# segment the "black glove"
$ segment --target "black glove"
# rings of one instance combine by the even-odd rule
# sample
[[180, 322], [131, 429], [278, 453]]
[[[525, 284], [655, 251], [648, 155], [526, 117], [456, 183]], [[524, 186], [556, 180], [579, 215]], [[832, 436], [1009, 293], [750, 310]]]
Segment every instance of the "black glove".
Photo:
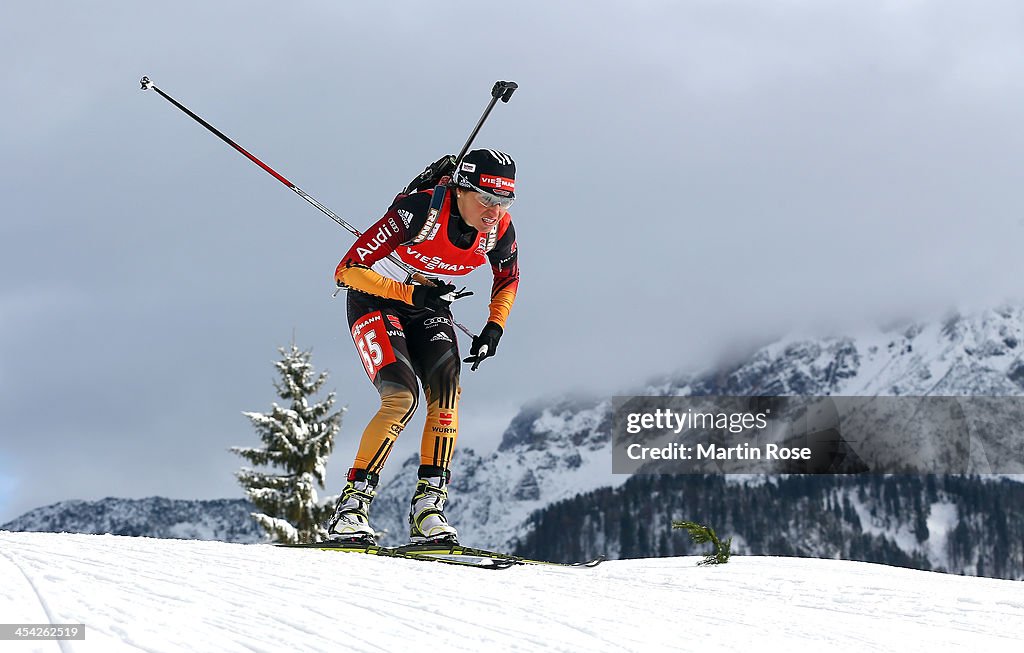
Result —
[[503, 333], [503, 328], [496, 323], [488, 321], [478, 336], [474, 337], [470, 350], [471, 356], [463, 360], [464, 363], [473, 363], [470, 371], [475, 371], [479, 365], [484, 359], [494, 356], [500, 339]]
[[448, 311], [451, 304], [454, 300], [474, 294], [465, 290], [457, 291], [455, 285], [439, 281], [436, 285], [431, 286], [425, 285], [416, 285], [413, 290], [412, 301], [414, 306], [437, 311]]

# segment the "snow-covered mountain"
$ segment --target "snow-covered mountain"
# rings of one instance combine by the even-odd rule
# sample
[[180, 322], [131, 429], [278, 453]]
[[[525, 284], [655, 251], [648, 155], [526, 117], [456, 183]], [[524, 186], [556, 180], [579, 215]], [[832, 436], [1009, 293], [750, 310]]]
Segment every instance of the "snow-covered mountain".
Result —
[[263, 541], [265, 534], [249, 515], [255, 509], [248, 501], [238, 499], [202, 500], [177, 500], [160, 497], [142, 499], [107, 498], [97, 501], [66, 501], [35, 509], [0, 527], [0, 530], [124, 535], [250, 543]]
[[705, 651], [793, 650], [930, 652], [946, 650], [1017, 651], [1024, 638], [1024, 603], [1019, 582], [942, 574], [847, 561], [735, 556], [726, 566], [698, 567], [699, 557], [609, 561], [594, 569], [523, 567], [490, 571], [349, 553], [275, 548], [271, 546], [107, 536], [36, 533], [0, 533], [0, 614], [7, 623], [84, 625], [83, 640], [5, 642], [4, 651], [63, 651], [115, 653], [132, 651], [393, 653], [424, 649], [452, 653], [492, 651], [544, 652]]
[[[718, 369], [676, 376], [643, 388], [623, 389], [622, 395], [645, 396], [729, 395], [734, 396], [798, 395], [813, 396], [1001, 396], [1024, 394], [1024, 309], [1005, 307], [970, 316], [954, 315], [938, 322], [915, 324], [852, 336], [811, 339], [787, 338], [761, 348], [745, 360]], [[538, 402], [523, 409], [510, 424], [497, 451], [485, 455], [460, 447], [453, 462], [450, 513], [452, 522], [481, 546], [503, 547], [526, 538], [532, 527], [528, 516], [549, 505], [598, 488], [621, 486], [629, 477], [611, 474], [611, 400], [602, 398]], [[403, 539], [406, 535], [408, 503], [418, 462], [413, 456], [398, 470], [388, 469], [373, 508], [374, 523]], [[1015, 463], [1024, 471], [1024, 443], [996, 432], [986, 444], [989, 457], [997, 458], [1004, 469]], [[966, 469], [984, 473], [990, 469]]]
[[1024, 394], [1024, 308], [1003, 307], [969, 316], [954, 314], [938, 322], [912, 324], [898, 328], [873, 331], [855, 336], [816, 339], [786, 338], [758, 350], [749, 359], [727, 369], [681, 377], [661, 387], [667, 392], [691, 394], [753, 395], [940, 396], [1008, 396]]

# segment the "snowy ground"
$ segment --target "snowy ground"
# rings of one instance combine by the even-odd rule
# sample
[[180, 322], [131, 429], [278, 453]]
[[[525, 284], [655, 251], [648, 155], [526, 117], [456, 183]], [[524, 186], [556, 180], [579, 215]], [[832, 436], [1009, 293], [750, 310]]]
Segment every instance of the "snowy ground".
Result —
[[270, 546], [88, 535], [0, 532], [0, 623], [85, 623], [85, 641], [0, 643], [3, 652], [28, 651], [343, 651], [376, 653], [421, 650], [456, 652], [551, 651], [709, 651], [792, 650], [933, 652], [943, 650], [1017, 651], [1024, 640], [1024, 583], [958, 576], [842, 561], [741, 556], [722, 567], [696, 567], [698, 558], [672, 558], [607, 562], [596, 569], [524, 568], [490, 571], [348, 553], [276, 549]]

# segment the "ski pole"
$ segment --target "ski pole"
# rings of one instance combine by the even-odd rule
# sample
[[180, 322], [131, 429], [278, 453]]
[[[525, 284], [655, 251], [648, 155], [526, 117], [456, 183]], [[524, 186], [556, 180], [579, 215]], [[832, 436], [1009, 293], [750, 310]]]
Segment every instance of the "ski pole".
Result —
[[[486, 120], [499, 99], [504, 103], [508, 102], [518, 86], [517, 82], [497, 81], [492, 88], [490, 101], [455, 160], [454, 174], [457, 174], [461, 161]], [[489, 349], [487, 345], [482, 345], [477, 354], [470, 371], [475, 371], [486, 356]]]
[[[236, 143], [209, 123], [167, 94], [150, 81], [145, 75], [141, 80], [142, 90], [153, 90], [176, 107], [198, 122], [229, 145], [261, 168], [358, 238], [362, 233], [328, 208]], [[403, 269], [416, 281], [425, 285], [436, 285], [434, 282], [404, 262], [396, 255], [392, 254], [387, 255], [389, 259]], [[453, 323], [469, 337], [474, 338], [474, 334], [464, 325], [453, 319]], [[492, 99], [491, 107], [495, 103]]]
[[508, 102], [519, 85], [515, 82], [497, 81], [492, 88], [490, 101], [478, 122], [472, 131], [469, 137], [456, 158], [455, 162], [457, 171], [460, 163], [475, 138], [498, 100], [500, 99], [504, 103]]

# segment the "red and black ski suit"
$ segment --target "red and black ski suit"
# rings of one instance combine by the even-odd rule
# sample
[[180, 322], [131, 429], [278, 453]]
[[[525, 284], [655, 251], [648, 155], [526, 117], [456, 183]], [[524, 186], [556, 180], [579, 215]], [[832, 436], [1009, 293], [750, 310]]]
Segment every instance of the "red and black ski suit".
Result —
[[459, 214], [453, 189], [447, 189], [441, 210], [432, 216], [430, 209], [434, 189], [398, 197], [386, 214], [354, 243], [336, 269], [335, 281], [348, 289], [347, 309], [350, 329], [367, 374], [379, 392], [382, 404], [363, 432], [353, 467], [379, 474], [396, 440], [419, 405], [417, 378], [422, 382], [428, 409], [421, 445], [421, 465], [448, 469], [457, 438], [460, 364], [457, 338], [450, 311], [440, 312], [412, 306], [413, 287], [407, 272], [386, 258], [392, 252], [424, 275], [449, 281], [465, 274], [489, 261], [494, 275], [488, 319], [503, 328], [515, 298], [519, 277], [515, 231], [508, 212], [489, 233], [480, 233], [465, 223]]

